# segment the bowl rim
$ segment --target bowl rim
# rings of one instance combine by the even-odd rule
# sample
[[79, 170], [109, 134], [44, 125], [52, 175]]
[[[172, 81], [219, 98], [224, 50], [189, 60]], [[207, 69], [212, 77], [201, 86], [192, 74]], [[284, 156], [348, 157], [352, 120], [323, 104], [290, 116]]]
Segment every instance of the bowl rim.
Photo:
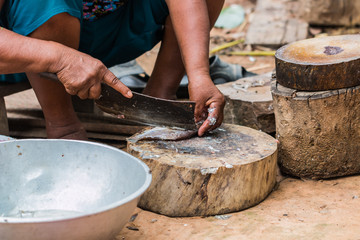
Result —
[[148, 166], [143, 162], [139, 159], [124, 151], [114, 147], [101, 143], [79, 140], [55, 139], [16, 139], [0, 142], [0, 145], [15, 142], [21, 143], [22, 142], [39, 142], [43, 141], [52, 142], [75, 142], [85, 144], [95, 145], [119, 152], [128, 157], [134, 160], [143, 167], [146, 175], [145, 180], [142, 186], [134, 192], [118, 201], [112, 203], [99, 208], [94, 211], [84, 211], [77, 214], [75, 212], [73, 216], [51, 217], [27, 218], [20, 218], [12, 217], [0, 216], [0, 224], [23, 223], [39, 223], [63, 221], [71, 220], [79, 218], [83, 218], [88, 217], [106, 212], [126, 204], [138, 198], [147, 190], [151, 183], [152, 179], [152, 175], [150, 170]]

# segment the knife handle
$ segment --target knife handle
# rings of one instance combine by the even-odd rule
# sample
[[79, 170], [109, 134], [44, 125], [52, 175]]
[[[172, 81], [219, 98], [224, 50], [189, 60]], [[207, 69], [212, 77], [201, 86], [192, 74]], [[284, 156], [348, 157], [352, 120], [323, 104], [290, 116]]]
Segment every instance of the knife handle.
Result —
[[38, 74], [41, 75], [39, 76], [46, 78], [51, 79], [49, 80], [59, 81], [59, 80], [56, 74], [55, 73], [43, 72]]

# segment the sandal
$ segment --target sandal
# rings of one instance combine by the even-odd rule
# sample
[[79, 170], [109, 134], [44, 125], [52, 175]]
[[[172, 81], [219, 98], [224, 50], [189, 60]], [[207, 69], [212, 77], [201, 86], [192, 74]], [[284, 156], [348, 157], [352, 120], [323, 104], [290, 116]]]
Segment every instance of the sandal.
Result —
[[249, 72], [243, 67], [237, 64], [233, 64], [225, 62], [220, 59], [218, 55], [213, 55], [215, 56], [210, 57], [209, 61], [210, 67], [210, 76], [214, 83], [215, 84], [221, 84], [235, 81], [241, 78], [248, 77], [256, 75], [255, 73]]

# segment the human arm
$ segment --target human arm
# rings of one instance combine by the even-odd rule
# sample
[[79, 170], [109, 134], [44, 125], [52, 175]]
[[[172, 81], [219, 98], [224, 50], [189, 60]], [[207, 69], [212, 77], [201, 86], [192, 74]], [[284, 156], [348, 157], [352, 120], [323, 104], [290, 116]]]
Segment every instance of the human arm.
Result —
[[23, 72], [47, 72], [56, 73], [68, 93], [73, 95], [77, 94], [82, 98], [98, 98], [100, 94], [100, 84], [103, 82], [109, 85], [127, 97], [132, 97], [131, 91], [124, 85], [98, 60], [78, 51], [55, 42], [41, 40], [20, 35], [3, 28], [0, 31], [0, 74], [16, 73]]
[[181, 1], [173, 0], [166, 0], [170, 12], [170, 16], [175, 32], [183, 60], [184, 65], [189, 79], [189, 91], [190, 99], [196, 102], [195, 117], [196, 121], [204, 120], [204, 117], [208, 116], [198, 131], [201, 137], [206, 131], [211, 130], [221, 125], [223, 118], [223, 110], [225, 102], [223, 96], [213, 83], [209, 74], [209, 34], [211, 25], [209, 15], [207, 3], [205, 0], [185, 0]]

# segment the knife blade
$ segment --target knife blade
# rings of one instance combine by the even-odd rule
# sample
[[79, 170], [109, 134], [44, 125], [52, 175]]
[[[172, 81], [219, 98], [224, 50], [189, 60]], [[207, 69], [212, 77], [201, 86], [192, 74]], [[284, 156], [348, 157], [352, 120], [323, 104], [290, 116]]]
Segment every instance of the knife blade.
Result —
[[114, 89], [107, 85], [103, 84], [102, 85], [101, 97], [95, 101], [96, 104], [102, 111], [113, 114], [128, 121], [154, 126], [165, 126], [182, 128], [188, 130], [197, 130], [194, 117], [195, 106], [195, 102], [189, 101], [180, 101], [160, 99], [135, 92], [133, 92], [133, 97], [129, 99], [125, 97]]

